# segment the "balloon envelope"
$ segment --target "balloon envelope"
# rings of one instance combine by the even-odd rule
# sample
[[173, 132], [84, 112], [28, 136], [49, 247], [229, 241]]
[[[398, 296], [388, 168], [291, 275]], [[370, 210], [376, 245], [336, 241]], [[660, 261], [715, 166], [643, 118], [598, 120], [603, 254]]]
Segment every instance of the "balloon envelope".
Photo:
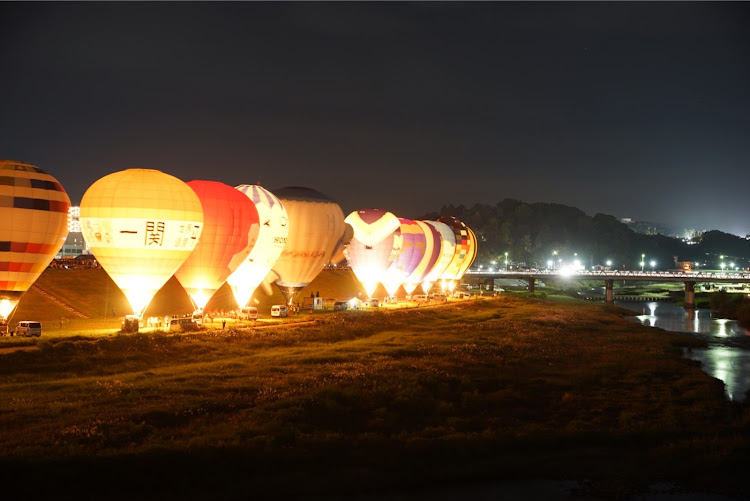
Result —
[[227, 279], [246, 259], [255, 245], [259, 230], [258, 212], [252, 201], [242, 193], [230, 186], [219, 182], [197, 180], [186, 183], [200, 199], [203, 212], [203, 229], [200, 238], [193, 251], [174, 275], [192, 299], [195, 307], [202, 310], [208, 301]]
[[345, 227], [344, 232], [337, 245], [331, 258], [331, 263], [335, 265], [342, 262], [346, 260], [344, 253], [345, 247], [351, 242], [354, 233], [351, 225], [345, 222]]
[[345, 230], [344, 216], [339, 205], [321, 193], [313, 189], [301, 187], [288, 187], [273, 191], [286, 209], [289, 219], [289, 232], [286, 244], [279, 258], [272, 268], [278, 277], [276, 283], [291, 305], [294, 293], [303, 288], [316, 277], [330, 259]]
[[439, 232], [432, 226], [423, 221], [413, 221], [419, 226], [423, 233], [425, 240], [425, 249], [421, 259], [415, 269], [406, 279], [403, 285], [407, 294], [411, 295], [417, 285], [423, 282], [429, 272], [437, 262], [441, 252], [441, 238]]
[[67, 224], [70, 202], [67, 193], [56, 179], [37, 167], [26, 163], [0, 159], [0, 319], [7, 320], [23, 295], [47, 267], [63, 244], [68, 232]]
[[454, 282], [461, 279], [474, 260], [477, 254], [476, 237], [472, 230], [459, 220], [454, 217], [444, 217], [439, 219], [440, 222], [450, 227], [455, 236], [456, 245], [453, 258], [446, 269], [442, 274], [440, 278], [449, 282]]
[[377, 287], [378, 283], [385, 278], [386, 272], [401, 252], [400, 221], [396, 216], [389, 212], [377, 209], [365, 209], [350, 213], [344, 221], [353, 228], [353, 235], [344, 252], [350, 267], [370, 297]]
[[200, 200], [193, 190], [178, 178], [156, 170], [146, 169], [129, 169], [104, 176], [91, 185], [83, 196], [80, 208], [80, 219], [83, 235], [96, 259], [126, 296], [136, 314], [141, 314], [155, 294], [184, 262], [196, 246], [203, 227], [203, 214]]
[[233, 292], [235, 299], [240, 307], [247, 305], [254, 291], [268, 274], [283, 250], [287, 240], [289, 231], [288, 218], [286, 210], [281, 202], [274, 194], [258, 185], [239, 185], [235, 189], [242, 193], [254, 204], [259, 216], [260, 226], [256, 243], [246, 260], [240, 266], [227, 280]]
[[433, 267], [429, 271], [426, 277], [422, 281], [424, 292], [428, 293], [433, 283], [438, 280], [451, 262], [455, 253], [456, 244], [455, 235], [451, 228], [447, 225], [438, 221], [423, 221], [427, 224], [431, 226], [437, 231], [440, 236], [440, 247], [441, 245], [440, 255]]
[[407, 219], [400, 218], [400, 227], [397, 232], [401, 241], [401, 252], [388, 269], [385, 277], [383, 281], [383, 285], [391, 296], [395, 295], [398, 289], [416, 269], [425, 254], [426, 248], [426, 237], [420, 226], [414, 221]]

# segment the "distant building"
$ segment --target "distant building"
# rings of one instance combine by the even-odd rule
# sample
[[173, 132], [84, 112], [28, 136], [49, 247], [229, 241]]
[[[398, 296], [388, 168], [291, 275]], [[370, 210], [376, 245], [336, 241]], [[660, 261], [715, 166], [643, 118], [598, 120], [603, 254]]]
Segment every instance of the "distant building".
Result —
[[56, 258], [67, 258], [90, 254], [90, 250], [81, 232], [80, 219], [80, 207], [76, 206], [70, 206], [68, 216], [68, 235], [59, 252], [57, 253]]
[[692, 271], [693, 269], [693, 263], [690, 261], [678, 261], [678, 256], [673, 256], [674, 261], [676, 269], [679, 271]]
[[80, 206], [70, 206], [68, 214], [68, 231], [80, 233], [81, 232], [80, 219]]

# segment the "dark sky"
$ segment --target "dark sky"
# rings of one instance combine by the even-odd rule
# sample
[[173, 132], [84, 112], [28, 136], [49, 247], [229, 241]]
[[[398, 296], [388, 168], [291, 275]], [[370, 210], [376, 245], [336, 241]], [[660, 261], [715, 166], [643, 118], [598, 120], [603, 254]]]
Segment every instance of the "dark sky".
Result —
[[347, 3], [201, 3], [14, 3], [0, 2], [0, 158], [28, 161], [59, 178], [75, 205], [89, 185], [108, 173], [132, 167], [156, 168], [184, 179], [213, 179], [232, 185], [258, 182], [270, 189], [291, 185], [314, 187], [340, 203], [345, 213], [360, 208], [382, 208], [411, 219], [449, 204], [495, 203], [505, 198], [573, 205], [585, 211], [674, 224], [682, 228], [719, 229], [745, 236], [750, 225], [750, 3], [532, 3]]

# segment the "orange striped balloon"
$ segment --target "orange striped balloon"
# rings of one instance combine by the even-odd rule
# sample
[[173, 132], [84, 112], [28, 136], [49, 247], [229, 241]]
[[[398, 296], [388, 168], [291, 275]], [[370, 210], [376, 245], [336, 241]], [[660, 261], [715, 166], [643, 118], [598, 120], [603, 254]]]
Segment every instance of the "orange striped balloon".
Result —
[[0, 159], [0, 319], [6, 321], [23, 295], [47, 267], [61, 247], [68, 233], [67, 222], [70, 201], [65, 190], [55, 178], [37, 167], [27, 163]]

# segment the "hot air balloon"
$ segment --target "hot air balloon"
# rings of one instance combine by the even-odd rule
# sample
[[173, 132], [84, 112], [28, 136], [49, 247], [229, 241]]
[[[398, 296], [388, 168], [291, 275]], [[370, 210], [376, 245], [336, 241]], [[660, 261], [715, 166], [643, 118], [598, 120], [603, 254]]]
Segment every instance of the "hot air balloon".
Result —
[[191, 298], [197, 310], [202, 310], [208, 301], [227, 279], [247, 258], [256, 243], [259, 231], [259, 223], [258, 212], [255, 205], [247, 196], [230, 186], [219, 182], [198, 180], [186, 183], [196, 194], [200, 200], [203, 211], [203, 230], [199, 240], [193, 251], [174, 275]]
[[240, 307], [246, 306], [255, 290], [268, 274], [283, 250], [287, 240], [289, 229], [287, 212], [280, 200], [269, 191], [257, 185], [240, 185], [235, 188], [253, 202], [258, 213], [260, 224], [257, 241], [248, 257], [240, 266], [227, 280], [237, 302]]
[[203, 214], [200, 199], [186, 183], [175, 177], [157, 170], [143, 169], [127, 169], [103, 177], [91, 185], [83, 196], [80, 208], [80, 221], [83, 235], [96, 259], [127, 298], [135, 314], [140, 316], [156, 293], [183, 263], [194, 249], [203, 230]]
[[344, 216], [338, 204], [316, 190], [302, 187], [287, 187], [274, 191], [286, 209], [289, 219], [289, 232], [287, 241], [283, 251], [272, 268], [278, 277], [276, 282], [290, 305], [294, 294], [311, 282], [319, 273], [330, 259], [345, 230]]
[[70, 201], [65, 190], [55, 178], [37, 167], [27, 163], [0, 159], [0, 322], [5, 324], [21, 298], [46, 268], [60, 249], [68, 233], [67, 222]]
[[440, 257], [442, 245], [440, 234], [436, 228], [422, 221], [413, 221], [419, 226], [423, 233], [425, 238], [425, 250], [417, 266], [412, 273], [408, 276], [403, 284], [405, 290], [410, 297], [414, 289], [425, 279]]
[[394, 296], [399, 288], [415, 270], [424, 256], [426, 249], [426, 238], [424, 233], [420, 226], [414, 221], [407, 219], [400, 218], [400, 227], [397, 232], [402, 242], [402, 247], [401, 252], [388, 269], [382, 282], [386, 290], [390, 296]]
[[439, 279], [454, 257], [456, 245], [455, 235], [451, 228], [442, 222], [436, 221], [423, 221], [427, 224], [431, 226], [437, 231], [440, 236], [441, 247], [440, 256], [432, 268], [431, 268], [422, 282], [422, 287], [425, 293], [428, 293], [435, 281]]
[[346, 247], [344, 253], [351, 268], [357, 278], [362, 284], [369, 296], [373, 294], [379, 282], [384, 279], [387, 270], [401, 253], [402, 241], [400, 234], [401, 223], [397, 217], [391, 213], [377, 209], [365, 209], [350, 213], [345, 220], [353, 229], [353, 238]]
[[456, 284], [463, 276], [474, 260], [477, 254], [476, 237], [472, 230], [459, 220], [454, 217], [442, 217], [438, 221], [450, 227], [455, 236], [456, 246], [453, 258], [445, 270], [440, 277], [444, 285], [444, 289], [452, 290]]
[[331, 258], [331, 263], [335, 265], [342, 262], [346, 260], [344, 252], [345, 247], [349, 244], [353, 237], [354, 231], [351, 225], [345, 222], [345, 228], [344, 232], [337, 245]]

